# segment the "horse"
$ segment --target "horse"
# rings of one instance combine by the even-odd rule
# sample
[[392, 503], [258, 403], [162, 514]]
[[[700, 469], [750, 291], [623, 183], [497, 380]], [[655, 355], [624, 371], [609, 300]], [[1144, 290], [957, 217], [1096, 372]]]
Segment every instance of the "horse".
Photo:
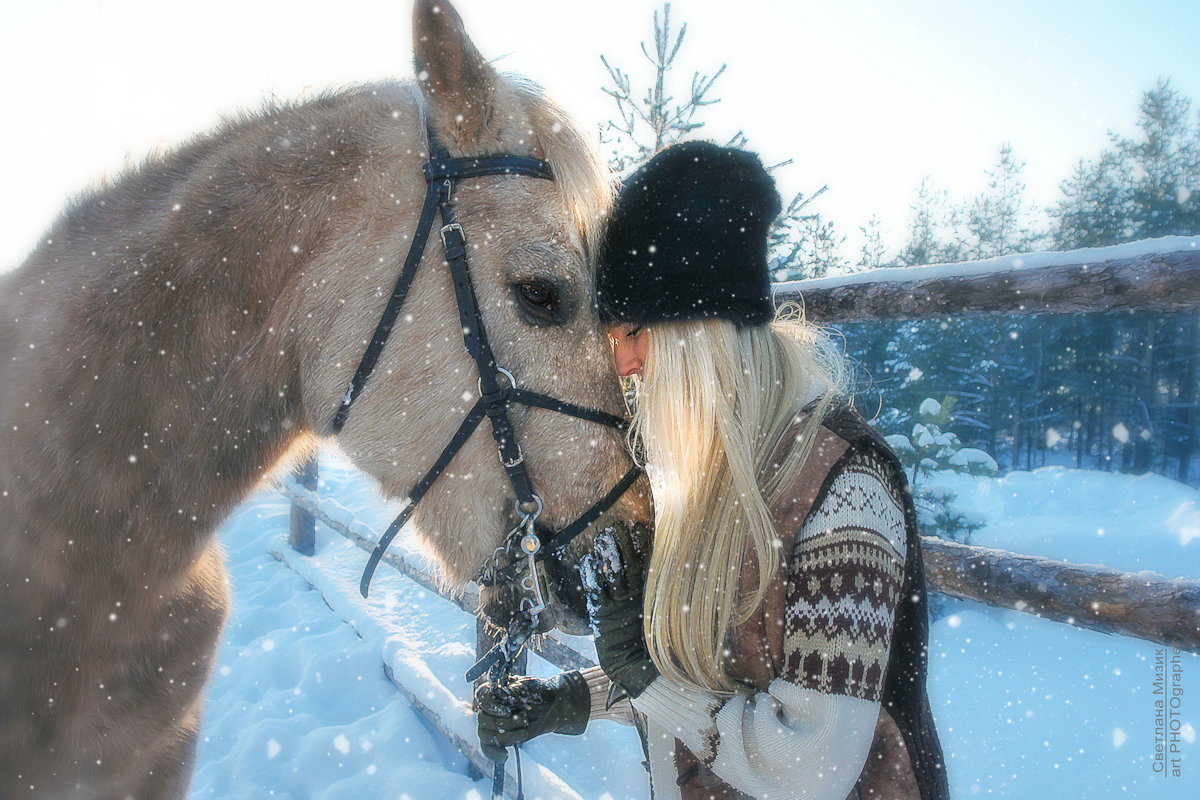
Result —
[[[614, 416], [626, 413], [605, 335], [595, 312], [590, 254], [612, 189], [584, 136], [532, 82], [498, 73], [482, 58], [447, 0], [415, 0], [412, 29], [417, 80], [358, 86], [241, 116], [74, 199], [20, 267], [0, 281], [0, 798], [176, 798], [186, 793], [194, 758], [203, 689], [229, 601], [215, 529], [240, 500], [272, 471], [286, 467], [333, 433], [333, 419], [408, 251], [426, 188], [427, 130], [455, 157], [505, 153], [545, 160], [555, 180], [492, 174], [458, 181], [457, 212], [471, 261], [471, 277], [496, 358], [523, 385]], [[336, 439], [340, 448], [390, 496], [406, 493], [457, 428], [481, 380], [464, 348], [453, 288], [440, 248], [426, 247], [389, 341]], [[476, 430], [419, 505], [414, 523], [453, 586], [463, 586], [485, 564], [520, 517], [491, 436]], [[631, 466], [620, 431], [539, 408], [513, 407], [509, 413], [548, 526], [563, 525], [605, 492]], [[650, 516], [643, 486], [623, 495], [598, 523], [641, 525]]]

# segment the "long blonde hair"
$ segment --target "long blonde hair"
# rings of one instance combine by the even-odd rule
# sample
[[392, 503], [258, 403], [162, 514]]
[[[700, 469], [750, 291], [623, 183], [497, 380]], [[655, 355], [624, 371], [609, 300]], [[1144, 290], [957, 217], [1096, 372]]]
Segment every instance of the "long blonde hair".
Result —
[[[737, 685], [724, 669], [726, 637], [731, 628], [748, 618], [762, 601], [774, 572], [760, 568], [758, 586], [751, 595], [738, 597], [739, 580], [748, 547], [752, 547], [759, 565], [776, 563], [777, 534], [768, 506], [807, 457], [818, 427], [831, 404], [845, 395], [845, 369], [825, 336], [788, 308], [771, 325], [741, 328], [721, 319], [657, 324], [646, 329], [651, 339], [630, 435], [643, 449], [654, 492], [655, 530], [645, 597], [645, 627], [650, 655], [661, 673], [677, 682], [721, 694], [731, 693]], [[777, 468], [769, 462], [786, 431], [801, 422], [798, 443]]]

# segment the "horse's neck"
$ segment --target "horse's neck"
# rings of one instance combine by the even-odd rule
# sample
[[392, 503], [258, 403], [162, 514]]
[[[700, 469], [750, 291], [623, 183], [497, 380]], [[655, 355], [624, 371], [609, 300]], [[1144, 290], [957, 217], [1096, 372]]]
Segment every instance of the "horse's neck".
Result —
[[165, 528], [177, 528], [182, 540], [195, 548], [269, 470], [306, 426], [301, 409], [297, 346], [284, 321], [272, 326], [282, 302], [277, 283], [274, 291], [257, 295], [237, 291], [207, 300], [197, 308], [183, 298], [178, 313], [192, 316], [174, 343], [184, 353], [177, 363], [148, 371], [146, 385], [138, 389], [152, 392], [151, 411], [164, 446], [168, 448], [155, 468], [154, 482], [136, 496], [149, 525], [144, 535], [153, 539]]
[[[188, 259], [142, 257], [133, 269], [91, 268], [77, 241], [35, 255], [21, 282], [31, 307], [40, 308], [20, 330], [22, 357], [5, 365], [5, 424], [12, 424], [13, 449], [3, 458], [5, 490], [20, 496], [19, 526], [34, 532], [48, 554], [83, 564], [121, 554], [106, 566], [115, 581], [121, 573], [171, 575], [190, 562], [226, 514], [264, 474], [302, 429], [295, 347], [285, 326], [277, 337], [270, 332], [272, 314], [278, 314], [284, 275], [258, 276], [257, 284], [276, 283], [273, 292], [253, 291], [225, 273], [203, 274], [207, 259], [198, 254]], [[218, 250], [201, 235], [188, 246]], [[73, 264], [59, 273], [54, 262]], [[166, 248], [155, 241], [150, 252]]]

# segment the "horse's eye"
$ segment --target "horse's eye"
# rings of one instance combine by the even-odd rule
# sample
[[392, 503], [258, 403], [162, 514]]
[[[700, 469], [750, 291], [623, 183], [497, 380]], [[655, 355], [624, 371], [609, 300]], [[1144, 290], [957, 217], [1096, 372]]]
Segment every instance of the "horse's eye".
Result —
[[550, 280], [534, 279], [518, 280], [510, 284], [514, 303], [525, 321], [536, 326], [564, 324], [570, 315], [569, 309], [571, 305], [564, 289]]
[[520, 293], [523, 300], [532, 305], [549, 311], [553, 309], [554, 294], [552, 288], [544, 284], [538, 283], [525, 283], [520, 285]]

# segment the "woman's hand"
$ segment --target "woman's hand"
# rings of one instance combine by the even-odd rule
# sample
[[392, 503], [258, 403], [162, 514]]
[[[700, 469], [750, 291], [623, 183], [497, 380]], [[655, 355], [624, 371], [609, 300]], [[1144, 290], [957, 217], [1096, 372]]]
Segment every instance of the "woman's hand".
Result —
[[643, 604], [646, 565], [648, 553], [644, 553], [638, 541], [622, 525], [600, 531], [594, 539], [593, 552], [581, 560], [581, 574], [588, 597], [589, 614], [596, 640], [597, 656], [601, 667], [613, 682], [631, 697], [637, 697], [659, 674], [649, 655], [644, 635]]
[[590, 693], [586, 681], [578, 671], [570, 671], [545, 680], [524, 676], [514, 676], [503, 685], [483, 684], [476, 691], [477, 728], [482, 752], [493, 761], [503, 763], [507, 757], [506, 748], [520, 744], [544, 733], [581, 734], [586, 729], [590, 710]]

